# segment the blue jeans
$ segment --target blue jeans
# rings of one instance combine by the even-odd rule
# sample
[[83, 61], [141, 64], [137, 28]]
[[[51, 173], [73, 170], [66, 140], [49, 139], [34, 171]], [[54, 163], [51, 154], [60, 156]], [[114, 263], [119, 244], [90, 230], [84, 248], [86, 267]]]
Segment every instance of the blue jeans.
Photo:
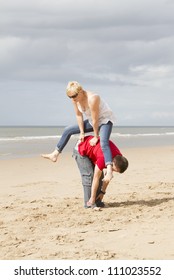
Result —
[[[105, 163], [106, 165], [112, 163], [112, 156], [109, 145], [109, 140], [111, 133], [113, 124], [109, 121], [107, 124], [103, 124], [99, 127], [100, 135], [100, 145], [104, 155]], [[71, 136], [75, 134], [79, 134], [80, 133], [79, 126], [77, 125], [73, 126], [70, 126], [66, 127], [57, 145], [57, 149], [59, 152], [63, 152], [62, 151], [68, 142]], [[86, 133], [93, 132], [93, 128], [87, 119], [84, 122], [84, 132]]]
[[[91, 161], [87, 156], [81, 156], [77, 150], [75, 149], [74, 148], [73, 155], [73, 156], [75, 159], [81, 175], [82, 185], [83, 185], [84, 197], [84, 205], [85, 209], [87, 207], [87, 203], [89, 200], [91, 196], [91, 188], [93, 179], [94, 171], [94, 165]], [[99, 195], [102, 185], [103, 173], [100, 179], [96, 197]], [[96, 203], [97, 205], [97, 200]]]

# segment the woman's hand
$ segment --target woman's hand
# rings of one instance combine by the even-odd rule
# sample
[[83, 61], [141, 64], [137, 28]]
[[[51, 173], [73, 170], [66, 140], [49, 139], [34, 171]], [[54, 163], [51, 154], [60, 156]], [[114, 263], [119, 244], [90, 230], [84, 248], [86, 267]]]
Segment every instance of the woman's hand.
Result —
[[85, 133], [81, 132], [79, 136], [79, 140], [82, 142], [84, 142]]
[[108, 183], [112, 180], [113, 176], [113, 173], [111, 172], [107, 172], [104, 177], [102, 181], [106, 183], [106, 184], [110, 184]]
[[94, 136], [89, 142], [91, 146], [95, 146], [97, 143], [99, 139], [97, 139], [99, 138]]
[[107, 183], [108, 185], [111, 180], [112, 180], [113, 176], [113, 171], [112, 164], [108, 164], [107, 167], [106, 171], [104, 175], [103, 182]]

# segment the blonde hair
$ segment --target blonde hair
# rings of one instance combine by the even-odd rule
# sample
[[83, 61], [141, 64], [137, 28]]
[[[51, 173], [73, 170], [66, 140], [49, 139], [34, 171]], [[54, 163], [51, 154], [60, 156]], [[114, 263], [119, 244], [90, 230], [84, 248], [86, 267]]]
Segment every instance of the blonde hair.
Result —
[[68, 92], [73, 92], [77, 93], [82, 90], [83, 90], [82, 86], [76, 81], [72, 81], [68, 83], [66, 90], [67, 95], [70, 93]]

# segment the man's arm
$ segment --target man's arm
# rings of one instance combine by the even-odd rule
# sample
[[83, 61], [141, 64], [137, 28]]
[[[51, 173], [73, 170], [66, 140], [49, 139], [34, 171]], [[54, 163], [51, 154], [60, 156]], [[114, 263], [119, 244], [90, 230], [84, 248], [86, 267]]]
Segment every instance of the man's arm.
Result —
[[109, 184], [109, 181], [105, 182], [106, 181], [103, 181], [101, 190], [104, 194], [105, 193], [107, 188]]
[[[89, 204], [93, 205], [94, 203], [95, 205], [97, 190], [98, 190], [99, 182], [101, 176], [103, 171], [99, 169], [100, 168], [96, 165], [95, 164], [94, 173], [93, 180], [91, 190], [91, 197], [89, 201]], [[102, 191], [98, 196], [97, 198], [101, 198], [99, 199], [102, 200], [103, 196], [106, 191], [107, 187], [109, 183], [110, 182], [107, 182], [103, 181], [102, 187]]]
[[96, 199], [96, 194], [98, 189], [99, 183], [100, 178], [102, 174], [102, 171], [98, 168], [97, 164], [96, 166], [95, 164], [94, 173], [91, 189], [91, 196], [89, 202], [90, 204], [94, 204]]
[[96, 198], [96, 200], [100, 199], [101, 202], [102, 200], [104, 195], [105, 195], [107, 187], [108, 187], [110, 181], [106, 181], [102, 180], [102, 184], [101, 191]]

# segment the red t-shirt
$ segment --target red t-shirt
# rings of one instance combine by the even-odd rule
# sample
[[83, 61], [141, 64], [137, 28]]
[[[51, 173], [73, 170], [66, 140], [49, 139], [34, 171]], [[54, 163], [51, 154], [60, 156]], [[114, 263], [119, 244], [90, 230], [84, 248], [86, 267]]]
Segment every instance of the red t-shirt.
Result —
[[[80, 154], [80, 155], [84, 156], [88, 156], [94, 164], [98, 164], [97, 165], [100, 170], [103, 170], [106, 166], [105, 167], [105, 162], [103, 153], [101, 149], [100, 142], [98, 142], [95, 146], [91, 146], [89, 142], [93, 137], [94, 136], [86, 136], [83, 143], [82, 141], [78, 146], [78, 150]], [[109, 141], [110, 148], [112, 156], [113, 159], [116, 155], [122, 155], [118, 148], [116, 146], [112, 141]]]

